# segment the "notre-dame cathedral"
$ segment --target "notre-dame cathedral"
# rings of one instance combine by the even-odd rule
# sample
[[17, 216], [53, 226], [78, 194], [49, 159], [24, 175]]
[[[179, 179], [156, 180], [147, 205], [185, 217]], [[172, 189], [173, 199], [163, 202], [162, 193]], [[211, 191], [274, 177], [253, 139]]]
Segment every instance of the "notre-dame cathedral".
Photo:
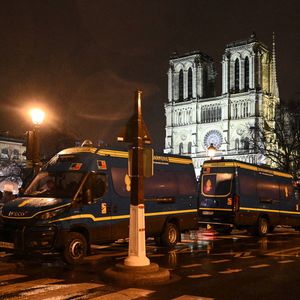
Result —
[[250, 128], [269, 126], [274, 126], [274, 119], [275, 107], [279, 100], [279, 95], [276, 74], [275, 42], [273, 34], [273, 46], [271, 51], [252, 34], [250, 38], [233, 42], [227, 45], [222, 60], [222, 95], [216, 96], [216, 70], [213, 60], [210, 56], [199, 51], [195, 51], [182, 55], [174, 55], [169, 59], [168, 82], [168, 101], [165, 105], [166, 124], [165, 153], [188, 155], [193, 158], [196, 174], [199, 175], [203, 161], [208, 159], [207, 148], [212, 144], [216, 150], [216, 157], [227, 159], [235, 159], [252, 163], [266, 163], [265, 157], [257, 151], [254, 145], [255, 141], [252, 137]]

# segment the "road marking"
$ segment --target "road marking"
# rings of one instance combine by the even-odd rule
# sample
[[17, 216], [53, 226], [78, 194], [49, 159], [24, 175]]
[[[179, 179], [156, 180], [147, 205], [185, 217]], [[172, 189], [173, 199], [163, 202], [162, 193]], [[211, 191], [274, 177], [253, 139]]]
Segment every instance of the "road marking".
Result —
[[281, 260], [283, 261], [278, 261], [278, 263], [284, 264], [287, 263], [291, 263], [295, 261], [293, 260]]
[[255, 256], [249, 256], [251, 255], [247, 256], [242, 256], [238, 258], [241, 258], [242, 259], [255, 258]]
[[16, 279], [21, 278], [27, 277], [27, 275], [17, 274], [10, 274], [6, 275], [1, 275], [0, 277], [0, 281], [2, 285], [3, 283], [3, 282]]
[[234, 257], [241, 257], [248, 256], [252, 253], [250, 252], [239, 252], [235, 254]]
[[228, 269], [224, 271], [221, 271], [218, 273], [223, 274], [228, 274], [240, 272], [243, 270], [241, 269]]
[[291, 248], [283, 250], [280, 250], [272, 252], [266, 253], [266, 255], [271, 256], [298, 256], [300, 251], [300, 247], [294, 247], [296, 248]]
[[186, 277], [195, 279], [199, 278], [203, 278], [213, 276], [209, 274], [197, 274], [193, 275], [189, 275]]
[[103, 287], [103, 284], [89, 283], [78, 283], [74, 284], [54, 284], [49, 286], [45, 285], [39, 286], [32, 286], [33, 290], [26, 291], [19, 294], [18, 297], [10, 298], [12, 300], [30, 300], [51, 299], [57, 299], [61, 300], [65, 299], [69, 299], [73, 297], [78, 297], [88, 293], [88, 290], [96, 288]]
[[182, 268], [188, 268], [199, 267], [203, 265], [201, 264], [192, 264], [188, 265], [184, 265], [180, 267]]
[[49, 284], [56, 283], [63, 281], [64, 280], [56, 279], [44, 278], [46, 279], [40, 279], [13, 284], [2, 286], [0, 286], [0, 295], [8, 294], [14, 292], [22, 291], [26, 289], [41, 285], [45, 285]]
[[142, 297], [146, 297], [154, 292], [153, 290], [140, 289], [136, 288], [129, 288], [127, 289], [121, 290], [117, 292], [104, 295], [93, 298], [91, 299], [96, 300], [124, 300], [137, 299]]
[[228, 259], [222, 259], [224, 260], [219, 260], [211, 261], [211, 263], [217, 264], [220, 263], [229, 262], [232, 260]]
[[201, 297], [190, 295], [182, 295], [182, 296], [175, 298], [171, 299], [174, 300], [214, 300], [214, 298]]
[[249, 267], [255, 269], [260, 268], [268, 267], [271, 265], [267, 264], [261, 264], [259, 265], [254, 265]]

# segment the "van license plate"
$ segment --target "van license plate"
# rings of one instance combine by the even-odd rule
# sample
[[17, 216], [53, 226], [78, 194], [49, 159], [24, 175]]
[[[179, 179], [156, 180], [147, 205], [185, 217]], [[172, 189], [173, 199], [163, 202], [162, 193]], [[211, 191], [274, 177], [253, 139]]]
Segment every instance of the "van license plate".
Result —
[[5, 242], [0, 241], [0, 248], [13, 249], [14, 249], [14, 244], [13, 243]]
[[212, 211], [202, 211], [202, 214], [205, 215], [212, 215], [215, 213]]

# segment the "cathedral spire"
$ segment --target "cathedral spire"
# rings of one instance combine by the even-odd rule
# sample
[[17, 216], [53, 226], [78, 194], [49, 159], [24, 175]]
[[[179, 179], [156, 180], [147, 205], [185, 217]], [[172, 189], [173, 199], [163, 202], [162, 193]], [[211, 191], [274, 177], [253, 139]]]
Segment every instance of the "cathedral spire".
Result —
[[273, 31], [272, 42], [272, 55], [271, 70], [272, 68], [271, 77], [272, 75], [271, 82], [271, 93], [277, 98], [279, 98], [279, 93], [277, 80], [276, 67], [276, 60], [275, 43], [275, 34]]

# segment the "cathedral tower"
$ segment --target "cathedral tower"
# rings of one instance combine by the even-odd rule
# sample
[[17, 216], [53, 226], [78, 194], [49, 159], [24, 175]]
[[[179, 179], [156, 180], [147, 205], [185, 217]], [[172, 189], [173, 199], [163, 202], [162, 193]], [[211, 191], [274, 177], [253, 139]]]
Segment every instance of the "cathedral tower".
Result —
[[229, 43], [225, 49], [222, 61], [222, 92], [220, 96], [215, 96], [216, 71], [211, 57], [198, 51], [189, 53], [181, 56], [177, 55], [171, 57], [169, 62], [168, 79], [168, 101], [165, 105], [166, 127], [165, 152], [177, 154], [190, 155], [193, 159], [197, 174], [199, 174], [202, 163], [207, 157], [207, 149], [212, 143], [217, 150], [217, 157], [231, 158], [254, 163], [265, 163], [265, 158], [255, 151], [255, 147], [249, 135], [249, 128], [257, 126], [274, 126], [275, 105], [279, 102], [279, 97], [276, 74], [275, 39], [273, 35], [273, 49], [272, 54], [265, 45], [257, 40], [254, 33], [249, 39]]

